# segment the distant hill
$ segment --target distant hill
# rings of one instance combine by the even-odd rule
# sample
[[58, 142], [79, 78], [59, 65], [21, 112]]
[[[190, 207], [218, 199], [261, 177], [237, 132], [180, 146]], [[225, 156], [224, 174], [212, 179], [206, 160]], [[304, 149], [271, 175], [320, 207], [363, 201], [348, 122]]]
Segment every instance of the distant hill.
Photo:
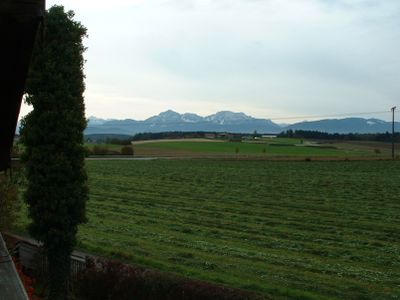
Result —
[[[346, 118], [344, 119], [329, 119], [314, 121], [302, 122], [290, 125], [284, 128], [284, 130], [292, 129], [293, 130], [304, 130], [317, 131], [331, 133], [384, 133], [387, 131], [391, 132], [392, 128], [392, 123], [377, 119], [351, 118]], [[396, 122], [395, 126], [399, 131], [400, 127], [400, 123]]]
[[[108, 134], [131, 135], [138, 133], [149, 132], [196, 131], [219, 132], [244, 133], [252, 133], [256, 131], [260, 133], [279, 133], [287, 129], [298, 130], [309, 130], [333, 133], [383, 133], [387, 131], [391, 131], [391, 123], [376, 119], [353, 118], [337, 119], [328, 119], [316, 121], [301, 122], [295, 124], [282, 126], [275, 123], [268, 119], [260, 119], [249, 116], [241, 112], [221, 111], [206, 117], [202, 117], [193, 113], [180, 114], [171, 110], [166, 111], [142, 121], [130, 119], [120, 120], [106, 120], [93, 117], [89, 118], [88, 126], [85, 131], [85, 135], [94, 134]], [[400, 128], [400, 123], [396, 123], [396, 128]]]

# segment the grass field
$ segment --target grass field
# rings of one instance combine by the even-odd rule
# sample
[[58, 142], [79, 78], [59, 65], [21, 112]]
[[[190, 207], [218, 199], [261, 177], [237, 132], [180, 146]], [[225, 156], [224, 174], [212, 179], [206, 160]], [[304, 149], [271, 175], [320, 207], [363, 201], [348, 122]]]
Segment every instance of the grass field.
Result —
[[[274, 138], [270, 139], [237, 142], [231, 142], [224, 140], [190, 139], [170, 140], [172, 139], [160, 140], [138, 141], [132, 143], [135, 156], [154, 157], [211, 157], [218, 158], [225, 157], [254, 158], [259, 159], [284, 158], [291, 157], [292, 159], [311, 158], [361, 158], [376, 159], [389, 158], [391, 154], [391, 144], [379, 142], [339, 141], [322, 141], [302, 140], [294, 138]], [[93, 151], [94, 146], [100, 147], [109, 154], [118, 154], [123, 146], [110, 144], [93, 144], [89, 143], [84, 146]], [[400, 148], [397, 144], [396, 149]]]
[[400, 161], [320, 162], [237, 161], [199, 160], [193, 161], [171, 160], [150, 161], [87, 161], [91, 194], [88, 209], [89, 222], [79, 229], [79, 247], [88, 251], [163, 270], [255, 291], [281, 299], [399, 299], [400, 293], [400, 184]]
[[290, 139], [277, 139], [273, 141], [261, 143], [239, 142], [222, 142], [218, 143], [214, 142], [171, 141], [167, 142], [153, 142], [134, 145], [135, 154], [142, 156], [195, 156], [204, 155], [227, 156], [273, 157], [285, 156], [298, 157], [359, 157], [376, 156], [373, 152], [366, 149], [356, 149], [350, 148], [344, 149], [336, 148], [331, 145], [325, 145], [307, 144], [301, 145], [298, 140]]

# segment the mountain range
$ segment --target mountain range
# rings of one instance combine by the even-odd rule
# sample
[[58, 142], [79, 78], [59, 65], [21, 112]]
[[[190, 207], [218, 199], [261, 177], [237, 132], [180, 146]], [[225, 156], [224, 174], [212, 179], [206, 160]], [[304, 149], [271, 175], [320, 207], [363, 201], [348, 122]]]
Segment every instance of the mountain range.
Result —
[[[260, 133], [278, 133], [289, 129], [296, 130], [311, 130], [332, 133], [383, 133], [387, 131], [391, 131], [391, 123], [377, 119], [352, 118], [336, 119], [327, 119], [316, 121], [308, 121], [287, 125], [283, 125], [277, 124], [268, 119], [261, 119], [252, 117], [240, 112], [223, 111], [204, 117], [191, 113], [180, 114], [171, 110], [166, 111], [142, 121], [130, 119], [120, 120], [111, 119], [107, 120], [94, 117], [88, 118], [88, 125], [85, 131], [85, 135], [94, 134], [114, 134], [133, 135], [137, 133], [148, 132], [189, 131], [232, 132], [230, 133], [252, 133], [256, 131]], [[399, 128], [400, 123], [396, 122], [396, 127]]]

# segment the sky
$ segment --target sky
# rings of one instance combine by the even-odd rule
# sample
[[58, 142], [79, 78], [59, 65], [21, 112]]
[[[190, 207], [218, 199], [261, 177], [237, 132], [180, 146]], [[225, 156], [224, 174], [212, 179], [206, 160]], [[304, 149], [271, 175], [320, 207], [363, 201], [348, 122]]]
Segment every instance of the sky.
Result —
[[[88, 49], [85, 55], [86, 92], [85, 97], [87, 117], [122, 119], [128, 118], [142, 120], [169, 109], [182, 113], [191, 112], [204, 116], [223, 110], [240, 111], [252, 116], [290, 123], [289, 117], [318, 116], [388, 111], [393, 106], [400, 104], [400, 1], [396, 0], [114, 0], [47, 0], [47, 7], [57, 4], [75, 12], [75, 19], [87, 27], [89, 37], [84, 41]], [[366, 117], [390, 119], [390, 113], [362, 115]], [[22, 115], [30, 109], [23, 105]]]

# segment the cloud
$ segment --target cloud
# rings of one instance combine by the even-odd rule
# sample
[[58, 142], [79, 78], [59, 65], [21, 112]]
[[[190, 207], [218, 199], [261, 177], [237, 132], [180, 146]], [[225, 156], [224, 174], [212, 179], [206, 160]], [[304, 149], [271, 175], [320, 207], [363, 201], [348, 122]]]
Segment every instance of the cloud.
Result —
[[[356, 110], [380, 110], [398, 102], [400, 69], [400, 2], [395, 0], [150, 0], [82, 1], [78, 0], [63, 1], [68, 9], [74, 9], [78, 20], [88, 27], [89, 34], [86, 71], [88, 111], [95, 110], [98, 115], [104, 106], [104, 113], [113, 112], [105, 103], [106, 99], [120, 107], [130, 107], [131, 117], [144, 118], [147, 109], [153, 113], [166, 107], [182, 111], [189, 107], [210, 106], [210, 110], [249, 107], [247, 112], [259, 117], [258, 112], [285, 112], [289, 115], [323, 114]], [[140, 108], [135, 116], [135, 104]]]

